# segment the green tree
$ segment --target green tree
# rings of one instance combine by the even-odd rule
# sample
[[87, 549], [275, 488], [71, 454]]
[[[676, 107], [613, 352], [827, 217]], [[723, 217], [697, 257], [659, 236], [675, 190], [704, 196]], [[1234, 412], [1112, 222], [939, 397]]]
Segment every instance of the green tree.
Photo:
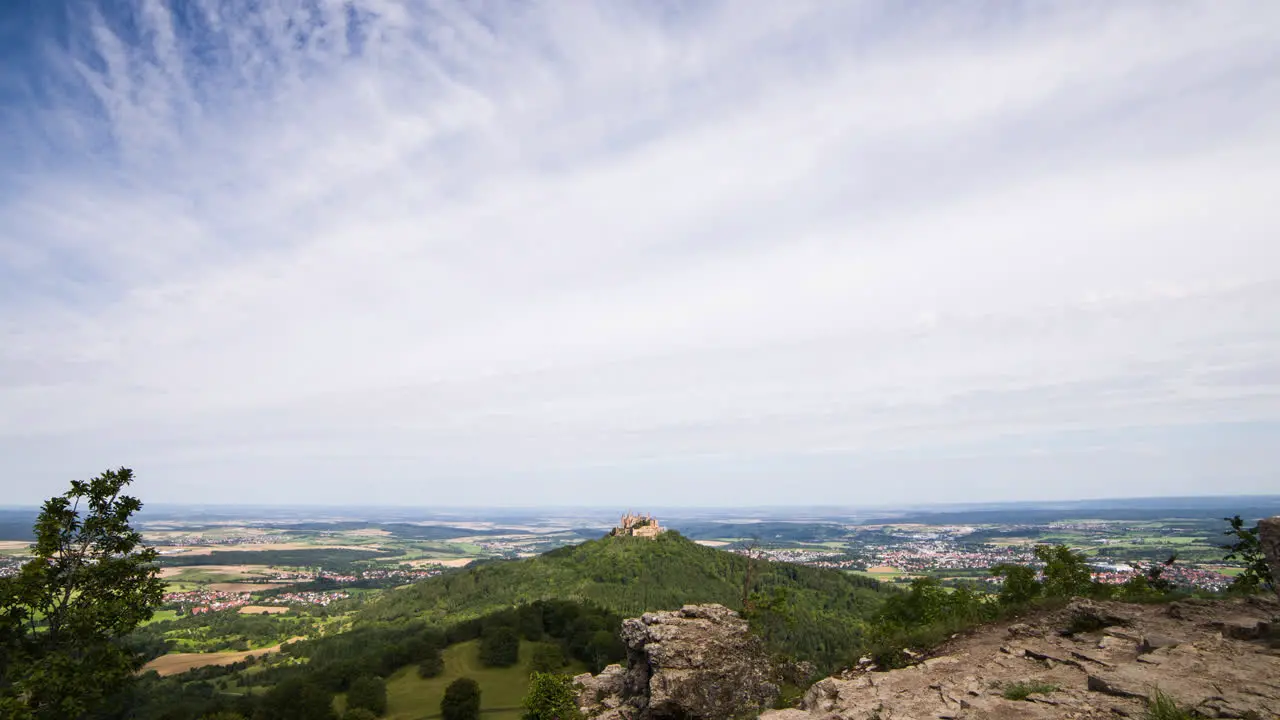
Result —
[[295, 678], [281, 682], [264, 695], [263, 700], [255, 716], [255, 720], [334, 720], [336, 714], [333, 709], [333, 695], [322, 687], [306, 679]]
[[347, 694], [347, 708], [365, 708], [378, 716], [385, 714], [387, 707], [387, 693], [385, 681], [380, 678], [368, 676], [362, 676], [355, 679], [351, 684]]
[[518, 663], [520, 638], [517, 632], [513, 627], [505, 625], [494, 625], [485, 628], [482, 634], [480, 645], [480, 659], [487, 667], [509, 667]]
[[1091, 573], [1083, 555], [1074, 552], [1064, 545], [1038, 545], [1034, 551], [1036, 558], [1045, 563], [1044, 572], [1044, 592], [1047, 596], [1067, 598], [1088, 595], [1093, 585]]
[[529, 689], [522, 703], [524, 710], [522, 720], [576, 720], [581, 717], [576, 701], [577, 694], [573, 685], [572, 678], [567, 675], [536, 672], [531, 675]]
[[127, 684], [141, 663], [140, 656], [118, 641], [149, 618], [161, 601], [165, 585], [159, 578], [155, 550], [143, 545], [141, 537], [128, 522], [143, 505], [138, 499], [120, 493], [134, 479], [131, 469], [110, 470], [88, 481], [72, 481], [70, 491], [45, 502], [34, 528], [36, 540], [31, 549], [33, 556], [14, 577], [0, 578], [0, 716], [7, 718], [74, 718], [88, 713]]
[[468, 677], [460, 677], [452, 682], [447, 688], [441, 702], [441, 712], [443, 720], [478, 720], [480, 711], [481, 694], [478, 682]]
[[348, 710], [342, 715], [342, 720], [375, 720], [380, 716], [365, 708], [353, 708]]
[[550, 673], [559, 670], [565, 666], [566, 660], [563, 651], [559, 645], [554, 643], [538, 643], [534, 648], [532, 659], [532, 671], [536, 673]]
[[421, 661], [418, 666], [418, 673], [421, 678], [431, 678], [436, 677], [442, 674], [444, 670], [444, 662], [441, 649], [433, 647], [428, 650], [426, 655]]
[[1223, 534], [1236, 540], [1222, 547], [1229, 551], [1224, 560], [1241, 562], [1245, 568], [1233, 581], [1230, 589], [1234, 592], [1254, 594], [1264, 589], [1272, 590], [1276, 585], [1262, 549], [1258, 526], [1246, 528], [1239, 514], [1225, 519], [1231, 527]]
[[1005, 578], [999, 594], [999, 603], [1006, 606], [1017, 605], [1023, 605], [1031, 602], [1041, 595], [1043, 588], [1036, 578], [1036, 571], [1030, 567], [1006, 563], [992, 567], [992, 574]]

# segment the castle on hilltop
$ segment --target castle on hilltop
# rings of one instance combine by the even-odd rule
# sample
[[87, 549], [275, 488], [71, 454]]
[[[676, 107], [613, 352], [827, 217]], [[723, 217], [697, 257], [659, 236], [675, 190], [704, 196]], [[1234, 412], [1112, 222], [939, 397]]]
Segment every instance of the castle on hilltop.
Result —
[[661, 527], [657, 519], [648, 514], [641, 515], [628, 512], [621, 517], [620, 524], [611, 530], [610, 536], [627, 536], [648, 538], [653, 539], [663, 532], [665, 528]]

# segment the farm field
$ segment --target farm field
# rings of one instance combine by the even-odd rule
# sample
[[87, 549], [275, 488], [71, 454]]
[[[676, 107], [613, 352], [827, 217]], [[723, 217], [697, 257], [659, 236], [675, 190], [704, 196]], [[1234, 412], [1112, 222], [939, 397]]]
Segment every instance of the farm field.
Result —
[[[416, 666], [407, 666], [394, 673], [387, 681], [388, 711], [385, 717], [389, 720], [416, 720], [439, 717], [440, 702], [449, 683], [460, 677], [469, 677], [477, 681], [481, 688], [481, 710], [486, 720], [518, 720], [522, 712], [520, 705], [528, 687], [528, 678], [530, 674], [533, 643], [521, 641], [519, 664], [509, 668], [488, 668], [480, 663], [478, 641], [470, 641], [451, 646], [444, 651], [445, 671], [440, 677], [425, 679], [418, 677]], [[565, 668], [563, 672], [574, 674], [587, 671], [581, 664], [576, 663]]]
[[305, 638], [300, 636], [267, 648], [237, 652], [197, 653], [172, 653], [156, 658], [145, 665], [141, 672], [153, 670], [162, 676], [175, 675], [195, 668], [219, 665], [227, 665], [241, 661], [251, 655], [258, 657], [274, 652], [278, 652], [283, 645]]

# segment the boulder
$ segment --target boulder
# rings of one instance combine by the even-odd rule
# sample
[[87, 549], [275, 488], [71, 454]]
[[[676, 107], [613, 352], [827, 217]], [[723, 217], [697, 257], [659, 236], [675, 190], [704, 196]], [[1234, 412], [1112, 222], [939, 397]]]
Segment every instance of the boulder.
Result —
[[709, 720], [734, 717], [756, 712], [772, 703], [778, 694], [777, 671], [771, 664], [760, 640], [749, 632], [748, 624], [735, 612], [721, 605], [690, 605], [676, 611], [655, 612], [624, 620], [620, 634], [628, 652], [628, 668], [612, 666], [597, 676], [578, 676], [575, 680], [580, 689], [579, 705], [587, 717], [619, 716], [639, 720], [665, 720], [669, 718], [699, 718]]

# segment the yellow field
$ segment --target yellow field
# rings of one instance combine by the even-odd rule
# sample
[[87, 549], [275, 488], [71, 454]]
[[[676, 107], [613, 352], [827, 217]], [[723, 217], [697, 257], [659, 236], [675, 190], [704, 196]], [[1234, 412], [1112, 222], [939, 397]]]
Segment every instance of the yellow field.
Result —
[[241, 614], [282, 614], [288, 612], [289, 607], [283, 606], [273, 606], [251, 605], [247, 605], [239, 608], [238, 612]]

